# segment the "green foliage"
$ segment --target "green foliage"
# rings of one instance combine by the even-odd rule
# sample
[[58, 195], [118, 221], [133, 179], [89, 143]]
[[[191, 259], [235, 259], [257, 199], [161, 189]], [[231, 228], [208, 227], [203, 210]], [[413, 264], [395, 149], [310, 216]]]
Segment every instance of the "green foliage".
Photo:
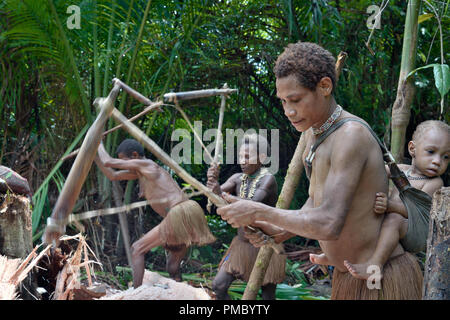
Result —
[[[0, 4], [0, 163], [15, 169], [27, 168], [25, 175], [34, 191], [32, 220], [34, 239], [38, 239], [71, 166], [70, 160], [65, 163], [59, 160], [79, 144], [95, 114], [92, 102], [99, 93], [105, 97], [110, 90], [112, 77], [118, 77], [154, 101], [169, 91], [182, 91], [221, 87], [225, 83], [240, 90], [228, 98], [223, 128], [280, 129], [280, 169], [276, 176], [280, 191], [290, 159], [297, 144], [299, 135], [286, 119], [276, 94], [275, 79], [272, 70], [277, 57], [286, 45], [299, 40], [317, 42], [337, 56], [340, 51], [347, 51], [348, 57], [336, 89], [336, 100], [347, 110], [363, 118], [388, 142], [392, 105], [395, 99], [399, 72], [404, 24], [407, 1], [391, 1], [382, 13], [381, 28], [374, 30], [370, 43], [374, 55], [364, 46], [371, 32], [366, 26], [368, 6], [375, 3], [368, 0], [339, 1], [271, 0], [226, 1], [194, 0], [184, 1], [146, 0], [80, 1], [81, 29], [68, 29], [66, 25], [68, 1], [3, 0]], [[440, 113], [440, 97], [446, 95], [449, 87], [448, 66], [449, 52], [443, 48], [445, 61], [441, 61], [436, 18], [427, 5], [421, 8], [417, 53], [418, 65], [433, 66], [433, 73], [424, 67], [414, 75], [417, 88], [406, 139], [410, 138], [416, 125], [425, 120], [438, 118]], [[135, 123], [169, 155], [173, 145], [171, 134], [175, 128], [189, 128], [174, 107], [164, 107], [162, 113], [147, 114]], [[207, 216], [209, 226], [220, 242], [212, 249], [198, 248], [190, 253], [203, 262], [215, 265], [236, 232], [217, 216]], [[204, 130], [217, 127], [220, 98], [214, 97], [180, 103], [192, 122], [201, 119]], [[96, 189], [96, 196], [105, 208], [110, 205], [110, 183], [94, 168], [82, 192]], [[122, 93], [117, 105], [128, 118], [141, 111], [143, 106]], [[442, 30], [449, 30], [448, 1], [429, 1], [441, 17]], [[290, 208], [300, 208], [308, 197], [308, 183], [303, 176]], [[205, 183], [207, 164], [182, 165], [195, 178]], [[105, 138], [105, 147], [112, 155], [121, 139], [128, 136], [122, 130]], [[221, 182], [239, 170], [236, 165], [222, 165]], [[450, 117], [447, 106], [442, 117], [448, 122]], [[291, 276], [299, 281], [300, 277], [292, 266]], [[177, 182], [182, 183], [181, 179], [172, 173]], [[111, 119], [108, 128], [116, 124]]]

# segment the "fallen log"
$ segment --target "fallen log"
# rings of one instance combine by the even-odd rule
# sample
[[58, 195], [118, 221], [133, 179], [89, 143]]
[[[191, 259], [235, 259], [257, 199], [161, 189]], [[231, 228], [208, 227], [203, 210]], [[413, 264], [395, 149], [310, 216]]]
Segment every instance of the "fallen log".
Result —
[[155, 272], [145, 271], [143, 280], [143, 284], [137, 288], [131, 288], [125, 291], [102, 297], [100, 300], [211, 300], [211, 298], [205, 290], [201, 288], [195, 288], [183, 282], [177, 282], [171, 279], [162, 276]]

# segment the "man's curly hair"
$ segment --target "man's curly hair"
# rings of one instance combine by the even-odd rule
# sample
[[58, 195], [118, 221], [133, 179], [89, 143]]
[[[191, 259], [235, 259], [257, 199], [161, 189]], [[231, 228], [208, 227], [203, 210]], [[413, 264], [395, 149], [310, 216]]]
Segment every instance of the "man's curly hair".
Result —
[[274, 71], [276, 78], [281, 78], [293, 75], [296, 77], [300, 85], [309, 89], [315, 91], [317, 85], [323, 77], [328, 77], [332, 80], [333, 88], [332, 92], [334, 92], [336, 82], [335, 67], [336, 60], [331, 53], [315, 43], [304, 42], [290, 43], [285, 49], [283, 53], [279, 55], [274, 67]]

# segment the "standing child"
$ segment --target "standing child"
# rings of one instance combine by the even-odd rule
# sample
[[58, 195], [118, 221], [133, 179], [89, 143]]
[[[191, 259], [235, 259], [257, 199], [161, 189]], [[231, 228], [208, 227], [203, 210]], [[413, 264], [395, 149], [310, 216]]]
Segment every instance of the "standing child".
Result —
[[[277, 184], [274, 176], [265, 168], [261, 166], [268, 151], [269, 147], [267, 140], [263, 137], [259, 135], [244, 135], [242, 145], [239, 152], [239, 162], [243, 172], [232, 175], [224, 184], [219, 185], [218, 180], [219, 172], [217, 166], [212, 166], [208, 171], [208, 181], [207, 186], [213, 190], [216, 194], [222, 194], [222, 192], [227, 192], [240, 198], [263, 203], [272, 206], [276, 204], [278, 192]], [[219, 266], [219, 270], [213, 282], [213, 289], [218, 300], [229, 299], [228, 290], [232, 282], [236, 279], [241, 279], [248, 282], [259, 250], [259, 248], [254, 247], [245, 236], [245, 227], [238, 228], [238, 234], [233, 239], [228, 249]], [[283, 282], [285, 275], [285, 264], [286, 258], [274, 253], [272, 257], [263, 282], [262, 289], [262, 298], [265, 300], [271, 300], [275, 299], [276, 284]]]

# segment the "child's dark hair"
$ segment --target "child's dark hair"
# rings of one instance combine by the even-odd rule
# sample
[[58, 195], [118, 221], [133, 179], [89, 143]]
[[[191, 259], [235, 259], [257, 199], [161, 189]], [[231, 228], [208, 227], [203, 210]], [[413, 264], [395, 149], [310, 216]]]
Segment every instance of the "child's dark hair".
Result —
[[328, 77], [332, 80], [333, 88], [332, 92], [334, 92], [336, 81], [335, 65], [336, 61], [331, 53], [315, 43], [303, 42], [298, 42], [294, 44], [290, 43], [285, 49], [283, 53], [279, 55], [276, 62], [273, 70], [275, 74], [276, 78], [283, 78], [292, 75], [294, 75], [301, 86], [305, 87], [314, 92], [318, 83], [324, 77]]
[[133, 153], [133, 152], [137, 152], [140, 157], [144, 156], [144, 149], [141, 144], [137, 141], [133, 139], [124, 139], [117, 148], [117, 154], [123, 153], [126, 157], [131, 157]]

